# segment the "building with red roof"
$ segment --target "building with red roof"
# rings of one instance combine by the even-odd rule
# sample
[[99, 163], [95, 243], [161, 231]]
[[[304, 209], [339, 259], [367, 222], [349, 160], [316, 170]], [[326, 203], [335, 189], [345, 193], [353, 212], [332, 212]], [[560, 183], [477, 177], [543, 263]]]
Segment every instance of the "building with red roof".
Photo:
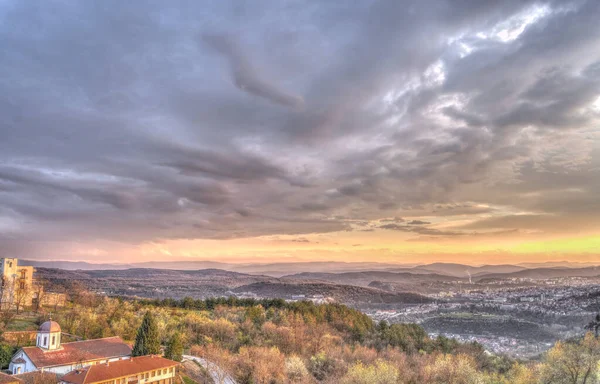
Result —
[[0, 372], [0, 384], [22, 384], [21, 380], [11, 375], [10, 375]]
[[61, 329], [59, 324], [50, 320], [41, 325], [37, 334], [35, 347], [22, 347], [13, 357], [9, 365], [9, 370], [14, 374], [19, 374], [37, 371], [65, 374], [77, 369], [88, 366], [127, 359], [131, 356], [131, 347], [119, 337], [112, 337], [66, 343], [61, 343]]
[[165, 384], [172, 384], [176, 376], [176, 369], [179, 363], [156, 355], [150, 355], [146, 356], [134, 357], [124, 360], [89, 366], [83, 369], [77, 369], [63, 376], [60, 382], [63, 384], [117, 384], [127, 383], [146, 384], [150, 383]]

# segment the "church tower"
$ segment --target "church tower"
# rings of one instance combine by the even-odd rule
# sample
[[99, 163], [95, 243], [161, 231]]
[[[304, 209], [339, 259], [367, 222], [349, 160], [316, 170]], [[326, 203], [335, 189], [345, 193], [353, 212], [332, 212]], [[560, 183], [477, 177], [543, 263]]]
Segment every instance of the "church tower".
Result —
[[43, 323], [40, 327], [37, 334], [36, 346], [46, 351], [49, 351], [59, 349], [61, 344], [61, 328], [59, 324], [50, 319]]

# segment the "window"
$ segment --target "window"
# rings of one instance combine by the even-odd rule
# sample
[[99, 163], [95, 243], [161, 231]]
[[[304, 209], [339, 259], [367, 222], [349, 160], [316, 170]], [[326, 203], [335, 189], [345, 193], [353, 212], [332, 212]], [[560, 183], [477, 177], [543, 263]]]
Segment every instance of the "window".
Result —
[[152, 371], [151, 373], [151, 377], [155, 377], [156, 375], [156, 371]]
[[149, 377], [149, 373], [145, 373], [145, 379], [148, 379]]
[[46, 346], [47, 344], [47, 336], [44, 336], [43, 343], [42, 345]]
[[52, 342], [51, 340], [52, 345], [54, 345], [56, 340], [56, 336], [52, 336]]
[[26, 278], [26, 270], [22, 270], [21, 273], [21, 278], [24, 279]]
[[25, 282], [20, 282], [19, 286], [21, 290], [25, 289]]

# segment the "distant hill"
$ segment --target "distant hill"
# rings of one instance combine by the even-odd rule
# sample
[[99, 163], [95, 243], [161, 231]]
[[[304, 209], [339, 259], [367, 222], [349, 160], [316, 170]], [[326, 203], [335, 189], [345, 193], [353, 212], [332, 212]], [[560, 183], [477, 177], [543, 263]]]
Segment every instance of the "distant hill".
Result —
[[136, 268], [113, 270], [80, 270], [72, 271], [53, 268], [37, 268], [37, 276], [46, 279], [83, 280], [88, 280], [93, 279], [116, 281], [123, 279], [126, 282], [147, 281], [151, 283], [156, 282], [164, 281], [176, 284], [186, 282], [207, 282], [230, 287], [234, 287], [256, 281], [267, 281], [278, 280], [271, 277], [245, 274], [218, 269], [188, 270], [157, 269], [149, 268]]
[[413, 270], [424, 272], [429, 272], [443, 275], [461, 277], [465, 277], [479, 275], [490, 273], [511, 273], [528, 269], [526, 267], [507, 264], [497, 265], [470, 266], [468, 265], [451, 263], [434, 263], [423, 265], [413, 268]]
[[109, 295], [136, 296], [151, 298], [182, 298], [186, 296], [197, 298], [202, 298], [220, 296], [228, 296], [228, 292], [237, 287], [257, 282], [267, 282], [278, 280], [268, 276], [251, 275], [216, 269], [209, 269], [190, 271], [171, 270], [167, 269], [135, 268], [124, 270], [101, 270], [85, 271], [81, 270], [73, 271], [49, 268], [37, 268], [36, 277], [47, 280], [56, 285], [67, 284], [73, 281], [80, 281], [90, 289]]
[[368, 286], [372, 281], [391, 282], [414, 282], [451, 281], [460, 280], [460, 278], [432, 273], [426, 274], [416, 274], [405, 272], [373, 271], [365, 271], [363, 272], [329, 273], [316, 273], [304, 272], [292, 275], [284, 276], [281, 279], [302, 280], [313, 280], [324, 281], [341, 284], [346, 284], [364, 286]]
[[280, 282], [265, 282], [263, 283], [255, 283], [236, 288], [234, 291], [240, 293], [248, 292], [267, 298], [290, 298], [295, 295], [307, 295], [305, 296], [322, 295], [325, 297], [329, 297], [341, 302], [351, 304], [361, 303], [378, 304], [409, 304], [428, 303], [433, 300], [419, 294], [407, 292], [397, 293], [393, 293], [374, 288], [363, 287], [348, 285], [320, 283], [302, 283]]
[[596, 266], [600, 266], [600, 260], [597, 262], [578, 262], [562, 261], [548, 262], [526, 263], [520, 263], [517, 265], [529, 268], [582, 268]]
[[80, 270], [84, 271], [99, 270], [123, 270], [135, 268], [147, 268], [163, 270], [194, 270], [217, 269], [255, 275], [265, 275], [273, 277], [280, 277], [300, 273], [343, 273], [384, 271], [396, 273], [422, 274], [423, 275], [434, 274], [464, 278], [468, 278], [469, 274], [474, 278], [493, 273], [512, 273], [528, 269], [547, 268], [583, 268], [592, 266], [588, 263], [571, 263], [567, 262], [533, 263], [514, 265], [507, 264], [501, 265], [488, 265], [474, 266], [456, 263], [435, 263], [420, 265], [367, 262], [335, 262], [331, 261], [317, 262], [248, 263], [244, 264], [189, 260], [179, 261], [159, 261], [135, 263], [95, 263], [72, 261], [54, 261], [20, 260], [20, 265], [29, 265], [41, 268], [56, 268], [66, 270]]
[[65, 270], [91, 270], [108, 269], [112, 270], [133, 268], [133, 264], [98, 264], [85, 262], [69, 261], [49, 261], [27, 260], [19, 259], [19, 265], [29, 266], [33, 266], [37, 268], [55, 268]]
[[523, 278], [538, 279], [544, 279], [566, 277], [593, 277], [600, 276], [600, 267], [594, 266], [595, 267], [579, 268], [542, 268], [528, 269], [511, 273], [497, 273], [485, 274], [477, 277], [478, 280], [485, 279]]
[[236, 265], [231, 268], [235, 271], [254, 274], [261, 274], [279, 277], [300, 272], [321, 272], [338, 273], [362, 271], [370, 271], [377, 270], [382, 271], [394, 268], [405, 267], [409, 268], [415, 265], [405, 265], [371, 262], [335, 262], [325, 261], [323, 262], [300, 262], [282, 263], [260, 264], [254, 264]]
[[323, 295], [344, 303], [414, 303], [429, 302], [429, 298], [413, 293], [395, 292], [393, 293], [371, 288], [321, 282], [293, 281], [293, 278], [288, 281], [268, 276], [253, 275], [216, 269], [208, 269], [192, 271], [144, 268], [135, 268], [123, 270], [114, 270], [72, 271], [41, 267], [37, 269], [37, 276], [56, 284], [61, 284], [76, 280], [81, 282], [91, 289], [111, 295], [121, 295], [154, 298], [182, 298], [186, 296], [197, 298], [204, 298], [214, 296], [227, 296], [235, 292], [250, 292], [263, 297], [277, 297], [290, 298], [294, 295]]
[[376, 288], [364, 287], [332, 283], [290, 279], [283, 279], [267, 276], [253, 275], [217, 269], [208, 269], [192, 271], [144, 268], [134, 268], [123, 270], [98, 270], [86, 271], [82, 270], [72, 271], [41, 267], [37, 269], [37, 276], [56, 284], [63, 284], [75, 280], [80, 281], [92, 290], [111, 295], [137, 296], [152, 298], [182, 298], [186, 296], [197, 298], [204, 298], [214, 296], [228, 296], [235, 292], [248, 292], [264, 297], [281, 298], [291, 298], [295, 295], [323, 295], [344, 303], [404, 303], [408, 304], [430, 302], [428, 298], [415, 293], [399, 292], [387, 292]]
[[[114, 263], [101, 264], [69, 261], [53, 261], [19, 260], [20, 265], [28, 265], [41, 268], [55, 268], [67, 270], [122, 270], [136, 268], [149, 268], [163, 270], [191, 270], [218, 269], [250, 274], [278, 277], [298, 272], [346, 272], [370, 270], [384, 270], [401, 267], [397, 264], [377, 263], [366, 263], [326, 262], [271, 263], [265, 264], [260, 263], [244, 264], [225, 263], [212, 261], [166, 261], [118, 264]], [[415, 266], [407, 265], [407, 268]]]
[[195, 270], [216, 268], [221, 269], [229, 269], [230, 264], [210, 261], [185, 261], [161, 262], [123, 263], [125, 264], [109, 263], [105, 264], [101, 263], [76, 262], [70, 261], [48, 261], [26, 260], [19, 260], [19, 265], [28, 265], [43, 268], [56, 268], [66, 270], [122, 270], [136, 268], [142, 268], [184, 270]]

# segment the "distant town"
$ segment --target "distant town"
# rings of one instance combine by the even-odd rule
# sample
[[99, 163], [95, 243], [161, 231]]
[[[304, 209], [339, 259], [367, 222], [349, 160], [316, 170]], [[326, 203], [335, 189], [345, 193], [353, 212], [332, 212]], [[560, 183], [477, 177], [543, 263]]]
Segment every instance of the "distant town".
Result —
[[582, 268], [578, 267], [530, 268], [511, 266], [481, 267], [477, 276], [468, 276], [469, 266], [433, 264], [396, 271], [365, 271], [330, 273], [302, 273], [278, 277], [259, 274], [247, 274], [216, 269], [191, 270], [143, 269], [100, 271], [74, 271], [39, 268], [39, 275], [54, 283], [77, 280], [99, 294], [119, 297], [170, 298], [184, 298], [235, 297], [239, 299], [257, 299], [282, 298], [290, 302], [309, 301], [316, 304], [342, 303], [361, 310], [376, 321], [384, 320], [390, 323], [415, 323], [421, 325], [432, 337], [442, 335], [464, 341], [476, 341], [492, 352], [527, 358], [536, 356], [548, 349], [558, 340], [572, 337], [582, 333], [586, 324], [600, 309], [600, 270], [593, 266]]

